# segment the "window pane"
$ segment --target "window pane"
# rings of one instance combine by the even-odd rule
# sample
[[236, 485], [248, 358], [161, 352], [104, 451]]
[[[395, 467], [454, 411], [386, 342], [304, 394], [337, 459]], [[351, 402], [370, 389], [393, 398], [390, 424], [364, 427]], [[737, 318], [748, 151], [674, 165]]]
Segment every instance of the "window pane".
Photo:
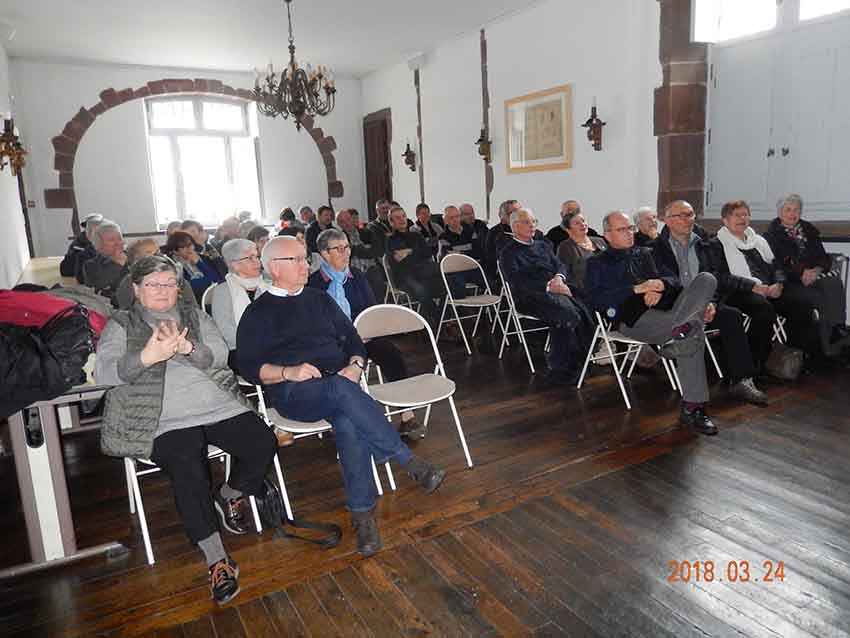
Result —
[[240, 137], [231, 139], [234, 183], [234, 193], [235, 207], [237, 211], [247, 210], [251, 212], [253, 219], [260, 219], [262, 213], [260, 205], [259, 186], [257, 172], [257, 163], [254, 138], [246, 137]]
[[212, 130], [216, 130], [239, 131], [244, 130], [244, 123], [242, 107], [238, 105], [218, 102], [203, 102], [203, 124], [205, 129]]
[[850, 0], [800, 0], [800, 20], [805, 20], [814, 18], [845, 10], [850, 9]]
[[151, 128], [156, 129], [195, 129], [195, 121], [192, 101], [176, 100], [167, 100], [163, 101], [153, 101], [151, 104]]
[[186, 218], [195, 219], [209, 225], [217, 225], [220, 220], [233, 213], [234, 207], [227, 171], [224, 139], [220, 137], [209, 137], [193, 136], [177, 138], [180, 151], [180, 165], [183, 181], [186, 208], [185, 213]]
[[160, 136], [150, 136], [149, 141], [151, 172], [153, 185], [157, 222], [160, 226], [165, 226], [170, 222], [180, 218], [177, 209], [174, 165], [169, 137]]
[[725, 40], [757, 33], [775, 28], [777, 21], [777, 7], [776, 0], [723, 0], [719, 24], [718, 40]]

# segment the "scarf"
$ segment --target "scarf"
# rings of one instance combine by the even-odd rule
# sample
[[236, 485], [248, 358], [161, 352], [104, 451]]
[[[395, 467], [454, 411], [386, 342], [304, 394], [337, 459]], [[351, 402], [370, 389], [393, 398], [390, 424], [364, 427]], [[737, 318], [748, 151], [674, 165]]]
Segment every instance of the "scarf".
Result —
[[793, 227], [789, 228], [783, 225], [782, 226], [787, 236], [796, 244], [798, 252], [798, 256], [802, 254], [806, 247], [807, 239], [800, 222], [797, 222]]
[[321, 259], [320, 270], [330, 281], [327, 291], [347, 317], [351, 320], [351, 307], [344, 290], [344, 283], [350, 275], [350, 269], [348, 268], [341, 272], [334, 269], [323, 259]]
[[745, 257], [742, 251], [756, 249], [764, 260], [768, 263], [773, 263], [774, 255], [766, 240], [749, 227], [745, 230], [745, 237], [743, 241], [736, 237], [724, 226], [718, 231], [717, 236], [723, 247], [725, 257], [731, 273], [738, 276], [754, 281], [758, 284], [762, 284], [761, 280], [753, 276]]
[[267, 289], [268, 285], [261, 277], [251, 278], [244, 278], [232, 273], [228, 273], [225, 277], [225, 281], [229, 289], [233, 308], [235, 323], [238, 326], [241, 316], [251, 302], [246, 290], [255, 290], [255, 298]]

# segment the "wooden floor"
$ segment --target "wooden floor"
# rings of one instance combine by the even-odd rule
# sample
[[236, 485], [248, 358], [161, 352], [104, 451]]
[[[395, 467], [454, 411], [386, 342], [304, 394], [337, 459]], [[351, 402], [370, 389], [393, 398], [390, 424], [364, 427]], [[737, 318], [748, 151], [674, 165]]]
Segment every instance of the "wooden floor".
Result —
[[[435, 409], [429, 438], [416, 444], [414, 451], [444, 464], [450, 472], [442, 488], [427, 498], [398, 471], [399, 490], [381, 497], [378, 509], [385, 550], [367, 561], [359, 558], [343, 509], [343, 495], [332, 439], [304, 441], [280, 453], [297, 514], [342, 524], [347, 532], [340, 546], [327, 552], [270, 535], [226, 536], [225, 543], [241, 566], [241, 595], [222, 609], [211, 603], [200, 554], [186, 541], [164, 476], [144, 478], [142, 487], [158, 564], [147, 567], [137, 522], [128, 512], [122, 464], [98, 454], [96, 433], [65, 438], [65, 455], [80, 546], [117, 539], [131, 547], [128, 555], [112, 559], [101, 558], [0, 584], [0, 636], [231, 636], [646, 636], [650, 637], [759, 636], [850, 636], [850, 417], [847, 410], [850, 373], [815, 374], [792, 386], [771, 385], [769, 408], [744, 407], [728, 400], [721, 382], [713, 388], [712, 412], [722, 430], [718, 437], [698, 438], [675, 428], [677, 400], [660, 373], [641, 374], [631, 384], [636, 408], [627, 413], [610, 374], [596, 374], [583, 389], [538, 390], [517, 347], [500, 362], [491, 355], [466, 356], [458, 347], [444, 348], [447, 370], [459, 383], [458, 404], [476, 467], [467, 471], [447, 409]], [[26, 543], [11, 461], [1, 459], [0, 567], [27, 560]]]

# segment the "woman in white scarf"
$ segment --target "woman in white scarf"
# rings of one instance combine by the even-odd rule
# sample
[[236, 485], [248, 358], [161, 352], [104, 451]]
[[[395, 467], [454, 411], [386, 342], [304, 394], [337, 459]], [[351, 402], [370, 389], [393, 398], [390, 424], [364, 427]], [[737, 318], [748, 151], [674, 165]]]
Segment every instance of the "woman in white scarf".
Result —
[[222, 246], [221, 253], [228, 267], [228, 273], [223, 284], [217, 286], [212, 293], [212, 313], [213, 319], [223, 336], [231, 352], [235, 351], [237, 328], [243, 313], [253, 299], [263, 293], [269, 285], [261, 278], [261, 264], [256, 244], [248, 239], [232, 239]]

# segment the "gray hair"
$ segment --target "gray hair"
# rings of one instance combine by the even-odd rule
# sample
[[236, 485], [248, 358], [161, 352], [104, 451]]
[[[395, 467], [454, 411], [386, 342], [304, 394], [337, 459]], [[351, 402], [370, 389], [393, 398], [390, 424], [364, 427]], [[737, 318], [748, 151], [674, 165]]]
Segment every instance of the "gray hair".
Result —
[[512, 212], [510, 216], [510, 224], [511, 226], [518, 221], [522, 215], [525, 215], [537, 219], [532, 209], [528, 208], [521, 208]]
[[518, 201], [514, 199], [508, 199], [504, 201], [499, 205], [499, 214], [502, 216], [508, 213], [509, 209]]
[[[639, 225], [642, 218], [645, 214], [656, 213], [656, 210], [651, 206], [640, 206], [635, 212], [633, 218], [633, 222], [635, 225]], [[665, 213], [666, 215], [667, 208], [665, 208]]]
[[327, 251], [331, 241], [344, 241], [348, 242], [348, 237], [344, 232], [335, 228], [328, 228], [320, 233], [317, 238], [316, 244], [317, 246], [317, 251], [320, 253]]
[[239, 238], [229, 240], [223, 244], [220, 251], [223, 259], [227, 263], [229, 268], [230, 263], [238, 260], [244, 257], [246, 252], [252, 248], [256, 248], [256, 244], [248, 239]]
[[279, 251], [278, 246], [280, 246], [282, 242], [299, 242], [296, 237], [288, 235], [280, 235], [269, 240], [262, 250], [261, 259], [263, 267], [266, 272], [270, 272], [270, 265], [272, 260], [277, 257]]
[[802, 215], [804, 204], [803, 199], [800, 195], [795, 193], [791, 193], [781, 198], [777, 202], [777, 215], [781, 211], [785, 204], [796, 204], [799, 206], [800, 212]]
[[99, 248], [102, 244], [102, 236], [108, 232], [116, 232], [123, 235], [122, 231], [119, 225], [115, 222], [104, 218], [97, 226], [93, 232], [92, 241], [96, 248]]
[[129, 273], [132, 284], [141, 285], [143, 281], [148, 275], [161, 272], [172, 272], [178, 279], [178, 284], [180, 284], [180, 274], [178, 271], [178, 267], [170, 258], [160, 255], [144, 256], [131, 266]]
[[692, 212], [694, 209], [693, 207], [688, 201], [679, 199], [669, 202], [663, 209], [665, 219], [674, 205], [683, 205], [688, 207]]
[[104, 220], [102, 219], [91, 219], [86, 222], [85, 229], [86, 237], [92, 242], [97, 229]]
[[620, 210], [614, 210], [606, 214], [603, 218], [603, 232], [607, 232], [611, 230], [610, 219], [615, 215], [622, 215], [628, 219], [631, 217], [625, 212]]

